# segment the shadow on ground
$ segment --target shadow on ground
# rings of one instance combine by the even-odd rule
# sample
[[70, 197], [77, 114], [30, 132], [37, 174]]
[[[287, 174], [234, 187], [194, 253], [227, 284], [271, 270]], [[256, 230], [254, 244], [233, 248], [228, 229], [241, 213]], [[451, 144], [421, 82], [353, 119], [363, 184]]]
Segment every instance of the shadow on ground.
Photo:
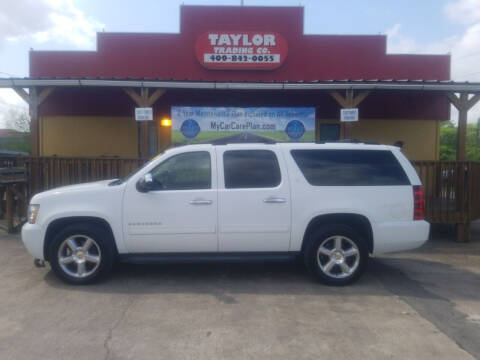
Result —
[[[443, 263], [416, 259], [383, 258], [371, 258], [367, 271], [357, 283], [344, 287], [333, 287], [320, 284], [312, 277], [301, 263], [212, 264], [139, 265], [127, 264], [117, 264], [111, 274], [100, 283], [87, 286], [74, 286], [66, 285], [55, 277], [51, 271], [46, 272], [45, 280], [50, 286], [68, 291], [129, 294], [177, 293], [200, 294], [212, 293], [286, 295], [342, 295], [380, 295], [390, 296], [393, 287], [397, 295], [435, 299], [439, 297], [428, 291], [422, 291], [423, 287], [418, 280], [413, 280], [401, 268], [407, 268], [413, 271], [425, 274], [434, 274], [439, 284], [459, 284], [467, 290], [480, 289], [480, 276], [471, 272], [459, 269]], [[476, 291], [458, 291], [456, 295], [463, 300], [478, 300], [480, 296]], [[441, 273], [441, 280], [437, 278]]]

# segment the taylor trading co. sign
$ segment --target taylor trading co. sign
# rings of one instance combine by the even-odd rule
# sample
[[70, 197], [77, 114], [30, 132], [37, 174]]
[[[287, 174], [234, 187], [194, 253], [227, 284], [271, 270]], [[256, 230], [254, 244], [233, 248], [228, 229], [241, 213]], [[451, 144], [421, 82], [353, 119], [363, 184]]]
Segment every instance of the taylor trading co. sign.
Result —
[[172, 142], [173, 146], [194, 143], [202, 143], [223, 138], [228, 142], [273, 140], [277, 141], [315, 141], [315, 108], [311, 107], [203, 107], [193, 107], [175, 106], [171, 108], [172, 128]]
[[288, 52], [288, 48], [286, 40], [279, 34], [274, 32], [256, 31], [212, 31], [203, 34], [197, 39], [196, 46], [196, 55], [200, 63], [205, 67], [210, 69], [251, 70], [272, 70], [280, 66], [284, 61]]

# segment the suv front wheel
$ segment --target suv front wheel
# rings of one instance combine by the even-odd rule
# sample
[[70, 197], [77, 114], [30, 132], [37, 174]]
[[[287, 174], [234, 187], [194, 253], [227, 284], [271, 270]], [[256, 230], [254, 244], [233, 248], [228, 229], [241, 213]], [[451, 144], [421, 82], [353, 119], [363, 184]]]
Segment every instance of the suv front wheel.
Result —
[[364, 272], [368, 258], [368, 249], [363, 239], [355, 230], [348, 226], [344, 225], [330, 225], [320, 228], [311, 234], [305, 253], [305, 261], [307, 266], [316, 277], [322, 282], [329, 285], [345, 285], [356, 281], [361, 275]]
[[112, 267], [115, 253], [112, 244], [111, 235], [103, 228], [95, 224], [82, 223], [68, 225], [57, 233], [47, 249], [47, 257], [55, 274], [68, 283], [79, 285], [92, 283], [109, 272]]

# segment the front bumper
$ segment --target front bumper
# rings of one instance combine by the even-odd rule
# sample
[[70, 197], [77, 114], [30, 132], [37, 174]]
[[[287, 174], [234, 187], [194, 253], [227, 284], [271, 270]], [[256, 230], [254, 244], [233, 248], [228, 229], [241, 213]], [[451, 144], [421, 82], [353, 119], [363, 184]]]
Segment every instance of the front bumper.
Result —
[[41, 260], [45, 260], [44, 257], [44, 231], [42, 227], [37, 224], [31, 224], [27, 223], [23, 225], [21, 233], [22, 240], [29, 253], [34, 257]]

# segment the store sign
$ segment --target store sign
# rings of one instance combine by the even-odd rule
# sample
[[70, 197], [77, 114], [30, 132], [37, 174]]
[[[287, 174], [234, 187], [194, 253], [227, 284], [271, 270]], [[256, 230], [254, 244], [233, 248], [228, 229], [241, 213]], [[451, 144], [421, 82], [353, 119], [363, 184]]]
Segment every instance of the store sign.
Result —
[[359, 117], [358, 116], [358, 108], [352, 108], [348, 109], [341, 109], [341, 122], [354, 122], [358, 121]]
[[202, 34], [197, 40], [196, 47], [196, 55], [200, 63], [207, 68], [212, 69], [219, 69], [242, 70], [240, 69], [271, 70], [277, 68], [283, 63], [287, 55], [288, 49], [286, 40], [280, 34], [272, 32], [256, 31], [230, 32], [232, 31], [213, 31]]
[[151, 108], [135, 108], [135, 117], [136, 121], [146, 121], [153, 120], [153, 109]]
[[189, 143], [207, 142], [223, 138], [235, 142], [256, 142], [264, 140], [285, 141], [315, 141], [315, 108], [311, 107], [288, 108], [280, 107], [269, 108], [263, 107], [240, 108], [236, 107], [174, 107], [172, 109], [172, 145], [179, 145]]

